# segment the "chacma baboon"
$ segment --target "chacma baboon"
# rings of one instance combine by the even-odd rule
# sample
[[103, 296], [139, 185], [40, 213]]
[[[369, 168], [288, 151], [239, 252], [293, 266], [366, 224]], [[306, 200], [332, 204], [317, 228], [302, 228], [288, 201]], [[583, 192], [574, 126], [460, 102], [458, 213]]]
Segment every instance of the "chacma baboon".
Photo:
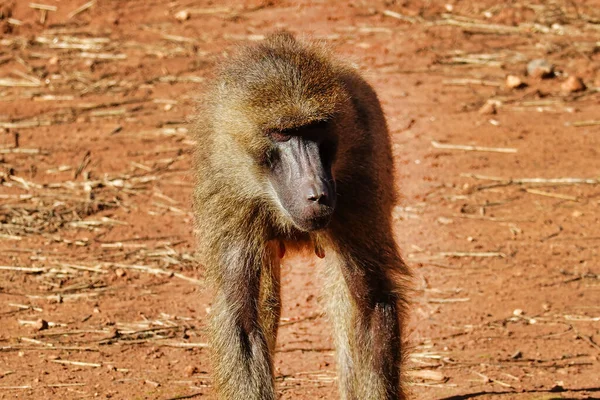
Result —
[[273, 356], [280, 315], [280, 260], [287, 248], [310, 247], [325, 263], [327, 310], [333, 323], [341, 398], [351, 400], [402, 399], [406, 397], [400, 379], [402, 354], [401, 335], [405, 300], [401, 283], [409, 274], [393, 239], [391, 213], [395, 199], [393, 167], [388, 130], [377, 96], [355, 70], [332, 59], [321, 45], [302, 43], [285, 31], [271, 35], [259, 44], [241, 49], [224, 63], [202, 110], [197, 127], [197, 181], [194, 195], [196, 222], [203, 262], [216, 291], [211, 313], [210, 336], [215, 389], [220, 400], [275, 400]]

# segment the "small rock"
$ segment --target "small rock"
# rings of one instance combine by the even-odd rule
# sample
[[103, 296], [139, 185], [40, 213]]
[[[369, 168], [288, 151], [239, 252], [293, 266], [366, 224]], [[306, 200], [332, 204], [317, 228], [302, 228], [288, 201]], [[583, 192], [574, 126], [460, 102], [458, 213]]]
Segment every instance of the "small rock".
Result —
[[582, 91], [586, 89], [586, 87], [582, 79], [579, 77], [572, 75], [571, 75], [561, 85], [561, 90], [564, 92], [568, 93], [572, 93]]
[[515, 75], [508, 75], [506, 79], [506, 86], [511, 89], [520, 88], [524, 87], [525, 85], [521, 78]]
[[107, 370], [110, 371], [116, 371], [117, 369], [114, 365], [110, 364], [107, 364], [106, 367]]
[[120, 268], [119, 268], [115, 270], [115, 275], [120, 278], [125, 276], [126, 275], [126, 271]]
[[571, 215], [576, 218], [580, 217], [584, 214], [580, 211], [578, 210], [574, 210], [576, 211], [573, 211]]
[[448, 225], [453, 223], [453, 220], [449, 218], [443, 217], [438, 217], [437, 222], [440, 224], [444, 225]]
[[521, 359], [523, 355], [521, 351], [519, 350], [517, 351], [509, 357], [512, 359]]
[[562, 381], [557, 381], [552, 387], [549, 391], [552, 392], [563, 392], [565, 391], [564, 384]]
[[541, 79], [553, 77], [554, 75], [554, 66], [545, 59], [534, 59], [528, 63], [527, 67], [527, 71], [528, 75], [534, 78], [541, 78]]
[[181, 21], [185, 21], [189, 19], [190, 18], [190, 14], [189, 11], [185, 10], [182, 10], [178, 12], [173, 16], [178, 20]]
[[43, 319], [38, 319], [32, 326], [33, 329], [37, 331], [48, 329], [49, 326], [47, 321]]
[[488, 101], [478, 110], [479, 114], [486, 115], [492, 115], [497, 113], [496, 103]]
[[161, 383], [153, 381], [149, 380], [144, 380], [145, 384], [149, 385], [155, 388], [159, 387]]
[[121, 336], [121, 334], [117, 328], [115, 327], [111, 327], [109, 330], [107, 337], [108, 339], [117, 338]]
[[59, 294], [55, 295], [57, 296], [49, 296], [47, 301], [51, 304], [61, 304], [63, 301], [63, 297]]
[[525, 314], [524, 310], [520, 309], [516, 309], [513, 311], [513, 315], [517, 316], [521, 316]]
[[190, 377], [197, 373], [198, 372], [198, 368], [197, 367], [192, 365], [187, 365], [184, 370], [184, 374], [188, 377]]

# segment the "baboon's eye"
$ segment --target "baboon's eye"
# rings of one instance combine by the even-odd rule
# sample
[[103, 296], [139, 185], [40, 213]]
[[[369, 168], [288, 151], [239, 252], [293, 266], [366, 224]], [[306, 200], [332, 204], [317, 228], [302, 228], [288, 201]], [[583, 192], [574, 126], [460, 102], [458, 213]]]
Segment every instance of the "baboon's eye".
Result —
[[322, 159], [325, 164], [331, 165], [335, 159], [337, 151], [337, 145], [336, 141], [326, 140], [321, 144], [320, 149], [320, 155]]
[[291, 139], [291, 135], [285, 132], [279, 131], [273, 131], [269, 133], [269, 137], [276, 142], [285, 142]]

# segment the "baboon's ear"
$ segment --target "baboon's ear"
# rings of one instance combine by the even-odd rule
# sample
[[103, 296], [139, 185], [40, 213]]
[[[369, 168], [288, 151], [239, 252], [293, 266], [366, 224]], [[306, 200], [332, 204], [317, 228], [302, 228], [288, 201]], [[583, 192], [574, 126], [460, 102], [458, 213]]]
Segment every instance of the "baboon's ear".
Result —
[[296, 40], [292, 33], [284, 29], [282, 29], [270, 34], [266, 37], [266, 40], [269, 44], [283, 46], [297, 43]]

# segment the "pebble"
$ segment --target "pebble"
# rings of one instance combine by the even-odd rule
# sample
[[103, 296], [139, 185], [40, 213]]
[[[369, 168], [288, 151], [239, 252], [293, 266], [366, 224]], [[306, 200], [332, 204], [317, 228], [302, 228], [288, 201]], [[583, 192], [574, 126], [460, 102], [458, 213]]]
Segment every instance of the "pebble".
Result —
[[488, 101], [478, 110], [479, 114], [486, 115], [493, 115], [497, 113], [497, 108], [495, 103], [493, 102]]
[[182, 10], [178, 12], [173, 16], [178, 20], [181, 21], [185, 21], [189, 19], [190, 18], [190, 14], [189, 11], [185, 10]]
[[120, 278], [126, 275], [126, 271], [120, 268], [119, 268], [115, 270], [115, 275]]
[[49, 326], [47, 321], [43, 319], [38, 319], [32, 326], [33, 329], [37, 331], [48, 329]]
[[438, 223], [444, 225], [452, 224], [453, 222], [453, 220], [449, 218], [443, 217], [439, 217], [437, 220]]
[[519, 88], [525, 86], [525, 84], [520, 77], [513, 75], [508, 75], [506, 79], [506, 85], [507, 87], [512, 89]]
[[534, 59], [528, 63], [527, 68], [527, 72], [529, 76], [536, 78], [549, 78], [554, 76], [554, 67], [551, 63], [544, 59]]
[[192, 365], [189, 365], [185, 367], [184, 372], [187, 377], [190, 377], [197, 373], [198, 371], [197, 367]]
[[586, 89], [586, 86], [581, 78], [577, 76], [572, 75], [567, 78], [567, 80], [562, 83], [561, 86], [562, 91], [568, 93], [572, 93], [582, 91]]

